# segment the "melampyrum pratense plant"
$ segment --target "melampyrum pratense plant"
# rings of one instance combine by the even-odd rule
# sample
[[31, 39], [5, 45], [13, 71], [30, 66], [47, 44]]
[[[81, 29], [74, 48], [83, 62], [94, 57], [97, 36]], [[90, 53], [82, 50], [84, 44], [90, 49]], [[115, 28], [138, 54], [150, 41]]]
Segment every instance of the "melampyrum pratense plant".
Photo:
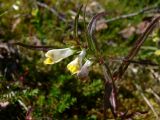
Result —
[[145, 40], [146, 40], [148, 36], [153, 30], [156, 26], [159, 21], [160, 17], [160, 16], [159, 16], [152, 20], [152, 21], [143, 34], [138, 38], [134, 44], [132, 49], [130, 50], [128, 54], [122, 61], [122, 62], [112, 74], [111, 71], [108, 65], [108, 60], [104, 58], [102, 54], [103, 50], [101, 49], [97, 43], [95, 36], [94, 36], [96, 25], [97, 20], [106, 15], [106, 13], [105, 12], [99, 13], [92, 18], [88, 24], [87, 28], [86, 26], [85, 15], [85, 10], [83, 16], [85, 32], [85, 37], [84, 37], [86, 41], [81, 41], [78, 34], [78, 24], [79, 16], [81, 12], [82, 6], [81, 6], [75, 18], [74, 25], [74, 39], [76, 42], [76, 44], [69, 46], [65, 48], [57, 49], [52, 49], [48, 46], [34, 46], [25, 45], [21, 43], [16, 43], [14, 44], [29, 48], [42, 49], [50, 48], [49, 49], [45, 54], [46, 59], [44, 60], [44, 64], [55, 64], [70, 56], [75, 55], [77, 55], [76, 56], [73, 61], [72, 61], [66, 65], [67, 69], [71, 72], [71, 76], [72, 75], [78, 76], [76, 77], [80, 79], [85, 79], [88, 77], [89, 73], [89, 68], [93, 65], [91, 64], [97, 63], [100, 65], [103, 72], [104, 78], [104, 119], [107, 119], [106, 110], [110, 109], [115, 119], [120, 118], [124, 119], [129, 117], [130, 116], [131, 118], [131, 115], [127, 115], [126, 112], [120, 111], [118, 110], [117, 99], [117, 92], [116, 88], [115, 81], [121, 79], [124, 73], [133, 59], [137, 54]]

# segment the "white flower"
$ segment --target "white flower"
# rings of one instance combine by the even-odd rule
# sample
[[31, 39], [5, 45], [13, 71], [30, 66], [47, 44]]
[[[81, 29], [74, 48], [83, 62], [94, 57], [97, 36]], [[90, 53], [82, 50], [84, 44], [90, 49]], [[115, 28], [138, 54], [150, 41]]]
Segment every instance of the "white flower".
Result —
[[88, 76], [89, 72], [89, 67], [94, 63], [92, 61], [88, 60], [87, 60], [84, 65], [83, 65], [81, 69], [77, 74], [78, 77], [80, 78], [84, 78]]
[[15, 4], [12, 5], [12, 6], [15, 10], [19, 10], [19, 6]]
[[47, 57], [44, 61], [44, 64], [53, 64], [57, 63], [66, 58], [72, 55], [73, 55], [74, 52], [75, 51], [70, 48], [65, 48], [63, 49], [56, 49], [50, 50], [44, 55]]
[[84, 48], [79, 55], [77, 56], [79, 57], [77, 57], [67, 65], [67, 69], [73, 74], [74, 74], [78, 73], [82, 66], [82, 61], [85, 56], [86, 52], [86, 51]]

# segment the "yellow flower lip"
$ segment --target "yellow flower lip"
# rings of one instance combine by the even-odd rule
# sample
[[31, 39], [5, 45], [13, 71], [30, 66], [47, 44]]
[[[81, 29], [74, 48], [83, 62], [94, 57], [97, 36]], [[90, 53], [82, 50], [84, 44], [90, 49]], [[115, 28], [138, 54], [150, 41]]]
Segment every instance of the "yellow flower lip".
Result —
[[44, 61], [44, 64], [53, 64], [54, 63], [53, 59], [48, 57], [48, 59], [47, 57]]
[[86, 51], [84, 48], [79, 55], [77, 56], [79, 57], [77, 57], [67, 65], [67, 69], [73, 74], [71, 75], [78, 73], [80, 70], [82, 66], [82, 60], [84, 57], [86, 53]]
[[80, 65], [78, 57], [76, 59], [71, 62], [67, 65], [67, 69], [73, 74], [74, 74], [78, 73], [80, 69]]
[[72, 55], [74, 54], [72, 53], [76, 52], [70, 48], [65, 48], [63, 49], [53, 49], [48, 51], [45, 55], [47, 57], [44, 61], [44, 64], [53, 64], [57, 63], [66, 58]]

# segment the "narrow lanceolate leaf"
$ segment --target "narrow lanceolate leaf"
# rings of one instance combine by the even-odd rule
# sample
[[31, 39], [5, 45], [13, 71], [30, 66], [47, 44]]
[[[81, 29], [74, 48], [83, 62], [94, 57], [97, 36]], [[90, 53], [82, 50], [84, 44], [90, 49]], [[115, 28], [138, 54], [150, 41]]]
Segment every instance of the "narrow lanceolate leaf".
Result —
[[74, 25], [74, 37], [77, 38], [78, 36], [78, 25], [79, 15], [83, 6], [84, 5], [81, 5], [75, 18]]
[[98, 49], [97, 43], [95, 38], [94, 34], [96, 27], [96, 23], [98, 19], [99, 19], [107, 13], [104, 12], [102, 12], [94, 16], [91, 20], [88, 25], [88, 29], [87, 27], [88, 31], [88, 38], [89, 36], [88, 40], [88, 44], [89, 48], [93, 51], [97, 51]]
[[87, 33], [86, 20], [86, 8], [88, 4], [88, 0], [87, 1], [87, 2], [85, 6], [84, 6], [83, 19], [84, 31], [85, 40], [88, 42], [89, 45], [88, 39], [87, 37]]
[[128, 61], [133, 60], [133, 59], [138, 53], [143, 43], [144, 43], [148, 36], [153, 30], [160, 19], [160, 16], [159, 16], [155, 18], [150, 24], [145, 31], [136, 41], [133, 46], [133, 48], [132, 48], [127, 56], [120, 66], [117, 71], [115, 71], [114, 75], [113, 73], [114, 80], [120, 79], [128, 67], [130, 63], [131, 62], [125, 62]]

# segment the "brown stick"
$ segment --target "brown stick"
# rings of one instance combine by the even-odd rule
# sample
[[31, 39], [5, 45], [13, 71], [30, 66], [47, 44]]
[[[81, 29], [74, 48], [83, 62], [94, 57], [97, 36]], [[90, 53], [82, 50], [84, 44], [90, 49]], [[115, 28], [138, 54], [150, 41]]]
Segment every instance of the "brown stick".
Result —
[[108, 18], [105, 22], [107, 23], [117, 21], [117, 20], [124, 19], [136, 16], [140, 14], [142, 14], [148, 12], [154, 11], [155, 12], [154, 10], [159, 11], [158, 7], [156, 4], [155, 6], [144, 8], [136, 12], [124, 15], [119, 16], [109, 19]]
[[122, 76], [128, 67], [130, 63], [131, 62], [127, 62], [127, 61], [131, 61], [138, 53], [140, 49], [140, 48], [147, 38], [150, 33], [152, 32], [155, 27], [155, 26], [159, 20], [160, 18], [160, 16], [159, 16], [155, 18], [150, 24], [147, 28], [145, 32], [137, 39], [133, 46], [133, 48], [132, 48], [127, 56], [118, 69], [118, 70], [115, 71], [113, 75], [113, 79], [116, 80], [121, 79]]
[[38, 46], [32, 45], [28, 45], [18, 42], [14, 43], [9, 43], [12, 45], [18, 45], [29, 49], [34, 50], [46, 51], [52, 48], [56, 48], [53, 46]]

